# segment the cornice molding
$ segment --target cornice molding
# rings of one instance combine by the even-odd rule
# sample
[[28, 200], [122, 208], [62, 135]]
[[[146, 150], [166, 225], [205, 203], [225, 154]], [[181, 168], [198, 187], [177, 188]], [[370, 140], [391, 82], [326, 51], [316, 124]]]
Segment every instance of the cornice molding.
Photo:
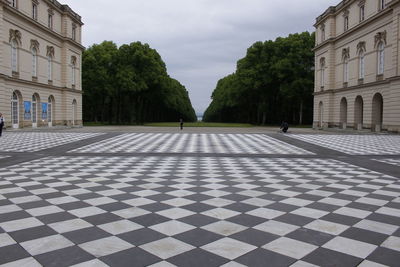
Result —
[[60, 87], [47, 84], [43, 83], [34, 82], [17, 78], [14, 78], [4, 74], [0, 74], [0, 78], [3, 78], [4, 80], [13, 82], [22, 83], [26, 85], [34, 86], [39, 87], [61, 91], [66, 91], [76, 93], [83, 94], [83, 92], [84, 91], [75, 89], [64, 87]]
[[327, 39], [323, 42], [314, 47], [313, 51], [320, 49], [325, 46], [325, 45], [334, 43], [342, 39], [358, 30], [363, 27], [367, 24], [371, 23], [388, 14], [393, 12], [393, 10], [389, 8], [386, 8], [386, 9], [365, 20], [361, 22], [357, 25], [353, 27], [341, 34], [335, 37]]
[[[30, 23], [38, 27], [42, 30], [56, 38], [62, 41], [67, 42], [77, 47], [82, 51], [84, 51], [85, 47], [81, 44], [75, 41], [70, 38], [66, 37], [43, 25], [37, 21], [24, 14], [13, 8], [8, 5], [5, 5], [5, 7], [8, 11], [20, 16], [21, 18]], [[0, 0], [1, 1], [8, 1], [6, 0]], [[22, 28], [24, 27], [19, 27]]]

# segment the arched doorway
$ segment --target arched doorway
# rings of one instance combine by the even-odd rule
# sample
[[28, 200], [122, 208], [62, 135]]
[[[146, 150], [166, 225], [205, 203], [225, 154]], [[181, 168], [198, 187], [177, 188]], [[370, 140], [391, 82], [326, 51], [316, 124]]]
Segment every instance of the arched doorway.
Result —
[[74, 126], [76, 125], [77, 115], [77, 101], [74, 99], [72, 103], [72, 125]]
[[318, 122], [318, 126], [319, 128], [323, 128], [323, 114], [324, 112], [323, 107], [323, 103], [322, 100], [319, 104], [319, 111]]
[[11, 115], [12, 127], [15, 128], [19, 128], [19, 98], [17, 93], [15, 92], [13, 92], [11, 102]]
[[342, 129], [346, 129], [347, 125], [347, 100], [344, 96], [341, 100], [340, 107], [340, 126]]
[[39, 111], [39, 107], [40, 99], [38, 95], [37, 94], [33, 94], [32, 97], [32, 127], [35, 128], [37, 127], [38, 115]]
[[48, 98], [47, 109], [47, 116], [48, 126], [51, 127], [53, 126], [54, 114], [54, 98], [53, 96], [49, 96]]
[[355, 102], [354, 121], [354, 128], [358, 130], [361, 130], [363, 127], [363, 106], [364, 106], [363, 99], [361, 96], [357, 96]]
[[373, 98], [372, 103], [372, 122], [371, 129], [377, 132], [380, 132], [382, 128], [383, 120], [383, 98], [381, 94], [380, 93], [376, 93]]

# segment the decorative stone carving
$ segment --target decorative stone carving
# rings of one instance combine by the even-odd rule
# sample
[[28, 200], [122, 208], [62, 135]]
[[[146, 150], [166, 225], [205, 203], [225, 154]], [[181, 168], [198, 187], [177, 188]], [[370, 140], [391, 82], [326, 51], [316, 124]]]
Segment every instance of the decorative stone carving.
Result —
[[348, 17], [349, 15], [349, 9], [348, 11], [347, 9], [343, 11], [343, 17]]
[[40, 45], [38, 41], [36, 40], [31, 40], [31, 44], [30, 48], [32, 49], [35, 48], [39, 53], [39, 47]]
[[343, 48], [342, 53], [342, 58], [343, 60], [350, 57], [350, 49], [349, 47], [347, 48]]
[[47, 51], [46, 55], [49, 56], [54, 57], [55, 51], [54, 47], [52, 46], [47, 46]]
[[365, 5], [365, 0], [360, 0], [358, 4], [359, 8], [360, 7]]
[[77, 59], [75, 56], [72, 56], [71, 59], [71, 65], [76, 65]]
[[9, 38], [9, 42], [12, 42], [10, 41], [15, 40], [18, 44], [19, 45], [23, 44], [22, 43], [21, 41], [22, 37], [21, 32], [17, 30], [10, 29], [9, 34], [10, 34]]
[[48, 9], [48, 14], [50, 15], [54, 15], [54, 10], [51, 8]]
[[377, 47], [377, 46], [380, 42], [384, 42], [385, 46], [387, 43], [387, 34], [386, 30], [382, 32], [378, 32], [375, 36], [375, 47]]
[[320, 64], [321, 68], [325, 68], [326, 62], [325, 61], [325, 57], [322, 57], [320, 60]]
[[37, 5], [39, 5], [39, 1], [37, 0], [32, 0], [32, 4], [33, 3]]
[[357, 52], [359, 53], [360, 51], [364, 51], [365, 53], [366, 49], [366, 42], [364, 41], [362, 41], [358, 43], [357, 46]]

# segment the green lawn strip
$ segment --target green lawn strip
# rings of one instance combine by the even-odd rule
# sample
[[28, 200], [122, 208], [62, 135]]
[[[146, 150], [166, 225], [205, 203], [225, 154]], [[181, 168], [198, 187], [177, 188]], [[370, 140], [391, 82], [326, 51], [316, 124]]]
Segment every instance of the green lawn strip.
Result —
[[[184, 127], [236, 127], [247, 128], [252, 127], [254, 126], [250, 124], [230, 123], [216, 123], [196, 122], [186, 122], [188, 123], [184, 123]], [[179, 122], [165, 122], [161, 123], [145, 123], [144, 126], [161, 127], [179, 127]]]

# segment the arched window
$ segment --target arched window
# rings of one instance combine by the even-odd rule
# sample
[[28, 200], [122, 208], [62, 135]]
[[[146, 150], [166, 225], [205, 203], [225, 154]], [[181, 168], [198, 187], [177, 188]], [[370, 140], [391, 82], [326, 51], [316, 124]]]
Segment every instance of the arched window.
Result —
[[325, 58], [322, 58], [320, 62], [320, 72], [321, 78], [320, 76], [321, 83], [321, 87], [324, 87], [325, 85]]
[[71, 62], [71, 82], [72, 86], [75, 86], [76, 82], [76, 58], [74, 57], [72, 57]]
[[384, 48], [385, 50], [384, 43], [382, 42], [380, 42], [378, 46], [378, 75], [380, 75], [384, 74], [384, 69], [385, 53]]
[[13, 91], [11, 102], [11, 116], [13, 127], [14, 128], [18, 128], [19, 122], [19, 101], [18, 96], [15, 91], [14, 93]]
[[11, 45], [11, 59], [12, 71], [14, 72], [18, 72], [18, 45], [16, 41], [17, 40], [12, 40]]
[[33, 125], [31, 126], [36, 127], [37, 125], [37, 97], [34, 95], [32, 95], [32, 123]]
[[50, 126], [52, 126], [52, 105], [53, 103], [52, 98], [50, 95], [48, 98], [47, 113], [47, 117], [49, 125]]
[[364, 79], [365, 75], [365, 54], [363, 50], [360, 50], [359, 55], [359, 79]]
[[48, 81], [52, 81], [52, 64], [53, 60], [51, 55], [48, 55], [47, 59], [48, 61], [48, 67], [47, 71]]
[[379, 9], [382, 10], [385, 8], [385, 0], [379, 0]]
[[32, 48], [31, 53], [32, 51], [32, 75], [33, 77], [37, 77], [37, 52], [36, 48]]
[[349, 78], [349, 60], [348, 56], [345, 56], [343, 60], [343, 82], [346, 83], [348, 82]]

